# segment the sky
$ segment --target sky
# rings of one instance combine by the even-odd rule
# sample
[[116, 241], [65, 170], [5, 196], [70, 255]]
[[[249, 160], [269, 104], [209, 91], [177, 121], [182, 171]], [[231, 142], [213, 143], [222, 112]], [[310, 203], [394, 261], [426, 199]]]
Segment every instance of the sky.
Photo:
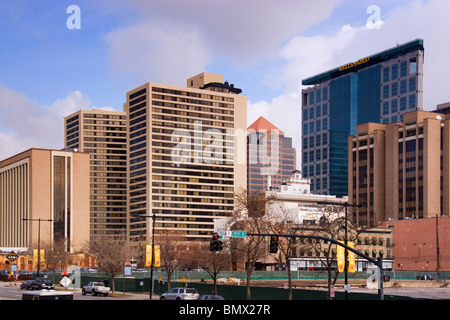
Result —
[[148, 81], [185, 87], [187, 78], [205, 72], [222, 74], [225, 80], [242, 89], [247, 98], [248, 126], [262, 115], [291, 137], [299, 159], [301, 148], [301, 81], [308, 77], [418, 38], [424, 39], [425, 53], [424, 76], [424, 110], [434, 110], [437, 104], [450, 101], [450, 91], [445, 80], [450, 72], [447, 56], [450, 51], [450, 0], [320, 0], [314, 1], [292, 0], [231, 0], [225, 1], [203, 0], [69, 0], [0, 0], [0, 160], [31, 148], [60, 149], [64, 147], [63, 117], [82, 109], [104, 109], [122, 111], [127, 92]]

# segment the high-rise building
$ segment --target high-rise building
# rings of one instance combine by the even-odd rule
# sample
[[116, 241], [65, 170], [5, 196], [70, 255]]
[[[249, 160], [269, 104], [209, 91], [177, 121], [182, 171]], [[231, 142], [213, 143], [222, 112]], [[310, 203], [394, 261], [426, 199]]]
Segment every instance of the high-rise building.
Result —
[[208, 238], [214, 230], [214, 219], [231, 215], [234, 205], [234, 195], [238, 188], [246, 188], [246, 96], [240, 95], [241, 90], [226, 82], [220, 74], [202, 73], [187, 80], [187, 87], [182, 87], [149, 82], [127, 93], [127, 100], [123, 107], [127, 117], [128, 138], [129, 207], [130, 223], [129, 228], [131, 239], [138, 240], [147, 240], [152, 233], [154, 215], [155, 234], [161, 230], [177, 230], [190, 239]]
[[416, 110], [422, 110], [424, 49], [423, 40], [419, 39], [370, 56], [303, 80], [302, 84], [309, 87], [302, 91], [302, 157], [303, 175], [311, 179], [312, 192], [326, 194], [336, 195], [341, 197], [347, 194], [347, 144], [349, 135], [356, 135], [356, 125], [369, 122], [378, 123], [386, 123], [402, 121], [404, 113]]
[[85, 153], [60, 150], [37, 149], [33, 148], [6, 159], [0, 161], [0, 250], [15, 250], [16, 252], [27, 251], [32, 248], [37, 249], [37, 244], [51, 244], [55, 241], [64, 241], [67, 252], [80, 251], [85, 243], [89, 238], [88, 226], [89, 222], [89, 155]]
[[427, 218], [449, 214], [450, 205], [450, 117], [439, 110], [435, 112], [415, 111], [404, 114], [403, 121], [389, 124], [379, 124], [369, 123], [358, 125], [356, 135], [349, 137], [348, 155], [349, 159], [349, 202], [356, 204], [363, 204], [364, 208], [352, 208], [352, 217], [354, 222], [360, 225], [367, 225], [372, 226], [383, 220]]
[[126, 234], [127, 230], [127, 146], [126, 116], [124, 112], [97, 110], [81, 110], [66, 117], [64, 121], [65, 127], [65, 147], [90, 154], [90, 224], [89, 228], [91, 237], [102, 235], [113, 232]]
[[267, 191], [271, 187], [279, 188], [285, 180], [290, 179], [292, 173], [296, 168], [296, 150], [292, 146], [292, 138], [286, 137], [282, 131], [263, 117], [259, 117], [253, 124], [248, 127], [247, 150], [247, 189], [249, 193], [258, 193]]

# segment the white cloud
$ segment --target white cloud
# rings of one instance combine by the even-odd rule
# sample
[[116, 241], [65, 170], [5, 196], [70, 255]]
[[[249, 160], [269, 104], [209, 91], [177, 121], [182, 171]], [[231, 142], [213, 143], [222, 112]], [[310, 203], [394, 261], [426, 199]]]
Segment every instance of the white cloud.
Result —
[[345, 25], [334, 34], [309, 36], [299, 35], [292, 37], [279, 51], [279, 58], [282, 62], [282, 67], [266, 75], [267, 81], [278, 85], [285, 90], [281, 95], [268, 101], [249, 102], [249, 125], [260, 116], [267, 118], [293, 139], [298, 152], [297, 159], [299, 164], [301, 131], [301, 80], [344, 64], [393, 47], [398, 43], [404, 43], [419, 38], [424, 39], [425, 49], [424, 82], [424, 110], [433, 110], [437, 104], [450, 101], [450, 95], [446, 89], [443, 80], [450, 72], [450, 65], [447, 61], [450, 50], [450, 42], [446, 41], [450, 36], [450, 20], [446, 17], [450, 9], [450, 1], [435, 0], [424, 2], [420, 1], [385, 12], [381, 9], [381, 16], [382, 22], [379, 29], [360, 26]]
[[146, 81], [184, 85], [187, 78], [204, 71], [214, 62], [227, 62], [240, 67], [254, 66], [262, 61], [266, 61], [274, 58], [280, 45], [293, 35], [326, 18], [340, 0], [322, 0], [320, 7], [312, 2], [293, 0], [278, 0], [242, 1], [238, 0], [218, 1], [193, 0], [187, 1], [161, 1], [131, 0], [126, 2], [127, 8], [137, 11], [138, 17], [129, 26], [114, 30], [106, 35], [106, 41], [109, 48], [109, 60], [113, 74], [120, 75], [135, 75], [139, 82]]
[[25, 94], [8, 88], [4, 86], [0, 86], [0, 130], [0, 159], [4, 159], [30, 148], [38, 148], [61, 149], [64, 147], [64, 126], [63, 117], [81, 109], [89, 109], [93, 108], [88, 98], [79, 91], [75, 91], [71, 93], [65, 98], [56, 100], [52, 105], [48, 106], [40, 105], [28, 98]]
[[195, 28], [190, 28], [162, 23], [155, 25], [153, 21], [146, 21], [128, 27], [115, 30], [106, 35], [106, 40], [109, 47], [109, 60], [113, 74], [133, 74], [139, 82], [146, 81], [184, 85], [187, 78], [204, 71], [211, 60], [209, 53]]

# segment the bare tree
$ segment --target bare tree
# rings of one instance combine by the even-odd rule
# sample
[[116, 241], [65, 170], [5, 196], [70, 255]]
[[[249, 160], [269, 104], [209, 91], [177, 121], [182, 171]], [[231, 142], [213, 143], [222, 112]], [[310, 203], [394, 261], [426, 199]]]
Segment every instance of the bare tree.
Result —
[[213, 294], [217, 296], [217, 277], [220, 272], [229, 269], [231, 261], [230, 256], [229, 247], [225, 245], [222, 251], [210, 251], [208, 243], [204, 242], [197, 245], [190, 250], [190, 257], [192, 260], [191, 265], [203, 269], [210, 275], [213, 280]]
[[109, 234], [93, 238], [88, 244], [87, 251], [96, 256], [98, 267], [103, 271], [111, 275], [112, 281], [112, 293], [115, 293], [115, 277], [123, 272], [123, 268], [125, 263], [130, 260], [133, 255], [133, 250], [135, 246], [123, 235], [113, 234]]
[[186, 247], [185, 240], [179, 232], [171, 230], [164, 230], [159, 233], [155, 235], [156, 244], [160, 244], [161, 265], [165, 270], [167, 274], [167, 283], [168, 289], [170, 289], [171, 279], [173, 273], [182, 263], [186, 259], [188, 258], [184, 255]]
[[[304, 233], [334, 239], [344, 239], [345, 225], [345, 215], [343, 215], [342, 206], [325, 205], [320, 207], [320, 219], [318, 219], [319, 223], [315, 225], [304, 225], [300, 226], [299, 230]], [[329, 241], [323, 241], [315, 240], [310, 242], [314, 251], [322, 266], [326, 269], [327, 275], [328, 299], [331, 299], [331, 286], [336, 284], [339, 274], [339, 269], [335, 267], [334, 263], [337, 257], [336, 249], [337, 245]], [[348, 241], [355, 241], [360, 233], [364, 231], [364, 227], [356, 226], [347, 221]]]
[[[248, 194], [247, 190], [241, 189], [235, 195], [235, 207], [237, 210], [229, 222], [230, 229], [238, 227], [243, 229], [248, 233], [259, 234], [267, 232], [267, 219], [266, 215], [267, 209], [267, 205], [271, 198], [266, 197], [264, 193], [256, 194]], [[268, 249], [263, 236], [255, 235], [247, 235], [246, 239], [232, 239], [231, 242], [232, 249], [235, 250], [238, 255], [243, 258], [246, 272], [246, 284], [247, 300], [251, 300], [250, 281], [256, 262], [264, 258], [268, 255]]]
[[[288, 234], [293, 235], [298, 231], [294, 228], [292, 228], [293, 223], [291, 213], [280, 203], [274, 202], [271, 203], [267, 213], [267, 219], [270, 232], [276, 234]], [[293, 249], [295, 246], [295, 238], [291, 237], [280, 237], [278, 241], [278, 255], [275, 255], [275, 259], [281, 266], [284, 260], [286, 263], [286, 267], [288, 275], [288, 299], [292, 301], [292, 280], [290, 259], [293, 253]]]
[[55, 282], [55, 272], [59, 263], [61, 270], [70, 256], [70, 254], [67, 250], [66, 239], [62, 238], [50, 243], [44, 243], [41, 248], [45, 250], [45, 261], [47, 268], [53, 271], [53, 282]]

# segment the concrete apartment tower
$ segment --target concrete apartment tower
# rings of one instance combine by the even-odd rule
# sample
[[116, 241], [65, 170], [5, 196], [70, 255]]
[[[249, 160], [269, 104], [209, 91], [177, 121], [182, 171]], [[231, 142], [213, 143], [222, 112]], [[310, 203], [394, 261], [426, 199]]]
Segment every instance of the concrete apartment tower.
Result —
[[125, 112], [98, 110], [80, 110], [64, 118], [65, 148], [73, 149], [90, 154], [90, 223], [89, 228], [91, 237], [104, 235], [111, 232], [125, 234], [127, 230], [127, 197], [126, 193], [127, 183], [127, 142]]
[[311, 178], [311, 188], [314, 193], [335, 195], [339, 197], [347, 195], [347, 179], [348, 175], [347, 150], [348, 136], [356, 134], [356, 125], [369, 122], [382, 123], [402, 122], [404, 113], [416, 110], [422, 110], [424, 49], [423, 40], [419, 39], [392, 48], [388, 50], [369, 56], [303, 80], [302, 84], [308, 87], [302, 91], [302, 170], [304, 177]]
[[128, 92], [124, 108], [126, 114], [128, 135], [128, 192], [129, 232], [132, 240], [147, 240], [152, 233], [153, 221], [151, 217], [155, 216], [155, 233], [161, 230], [178, 230], [187, 238], [196, 240], [209, 237], [214, 230], [214, 219], [231, 215], [234, 204], [234, 193], [240, 188], [246, 188], [246, 141], [247, 101], [241, 90], [224, 81], [220, 74], [202, 73], [187, 80], [187, 86], [183, 87], [149, 82]]

